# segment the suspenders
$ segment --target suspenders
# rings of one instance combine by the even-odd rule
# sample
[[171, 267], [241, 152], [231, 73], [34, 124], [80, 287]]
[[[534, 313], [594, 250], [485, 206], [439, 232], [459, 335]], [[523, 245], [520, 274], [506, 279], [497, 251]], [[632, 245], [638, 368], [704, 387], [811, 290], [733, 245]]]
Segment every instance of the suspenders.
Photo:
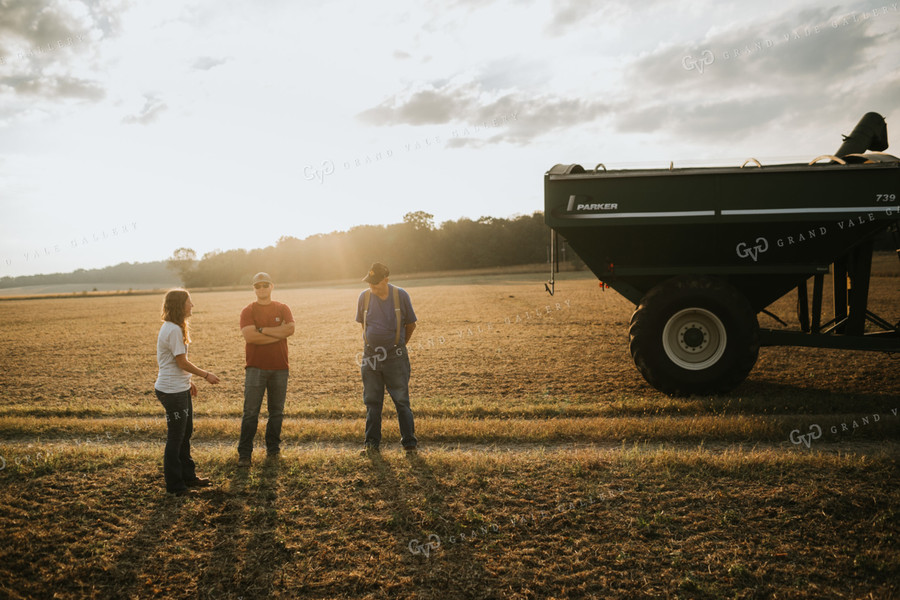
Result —
[[371, 290], [366, 290], [364, 294], [363, 319], [363, 336], [365, 344], [368, 345], [368, 341], [366, 336], [367, 328], [367, 318], [370, 300], [372, 294]]
[[401, 327], [402, 323], [401, 314], [401, 309], [399, 297], [399, 289], [392, 285], [393, 300], [395, 313], [396, 329], [394, 343], [395, 346], [399, 345], [401, 334]]
[[[399, 345], [402, 327], [401, 312], [399, 297], [399, 290], [396, 286], [390, 285], [392, 292], [396, 324], [396, 329], [395, 333], [394, 346]], [[365, 343], [368, 344], [366, 337], [367, 323], [367, 316], [372, 293], [371, 290], [366, 290], [364, 294], [363, 319], [363, 335]]]

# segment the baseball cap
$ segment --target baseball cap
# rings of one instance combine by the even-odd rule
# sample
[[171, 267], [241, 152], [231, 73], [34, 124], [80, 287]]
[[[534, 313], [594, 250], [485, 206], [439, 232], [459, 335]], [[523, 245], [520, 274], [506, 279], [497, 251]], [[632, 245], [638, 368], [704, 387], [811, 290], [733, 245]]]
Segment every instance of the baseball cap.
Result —
[[274, 284], [269, 274], [264, 272], [260, 272], [253, 276], [251, 284], [256, 284], [262, 282], [267, 282], [271, 284]]
[[382, 263], [374, 262], [363, 281], [372, 284], [377, 284], [387, 277], [388, 277], [390, 272], [388, 267]]

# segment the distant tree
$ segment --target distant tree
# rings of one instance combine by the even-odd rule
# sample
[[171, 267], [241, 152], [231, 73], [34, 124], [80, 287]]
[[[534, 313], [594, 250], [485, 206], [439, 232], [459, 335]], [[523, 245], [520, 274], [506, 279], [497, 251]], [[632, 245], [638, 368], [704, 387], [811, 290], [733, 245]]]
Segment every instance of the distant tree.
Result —
[[415, 211], [404, 215], [402, 224], [387, 227], [385, 236], [381, 239], [383, 256], [396, 272], [411, 272], [427, 270], [433, 268], [433, 243], [436, 232], [433, 215], [423, 211]]
[[247, 251], [243, 249], [236, 249], [223, 252], [217, 249], [204, 254], [195, 271], [189, 276], [190, 285], [204, 287], [208, 286], [237, 285], [241, 283], [249, 283], [253, 273], [248, 274], [249, 270], [247, 258]]
[[168, 259], [166, 264], [169, 269], [177, 273], [183, 285], [187, 286], [197, 262], [196, 253], [193, 249], [181, 247], [175, 250], [172, 256]]
[[413, 226], [414, 230], [419, 231], [421, 230], [430, 231], [434, 230], [434, 215], [421, 211], [416, 211], [414, 212], [406, 213], [403, 218], [404, 223]]

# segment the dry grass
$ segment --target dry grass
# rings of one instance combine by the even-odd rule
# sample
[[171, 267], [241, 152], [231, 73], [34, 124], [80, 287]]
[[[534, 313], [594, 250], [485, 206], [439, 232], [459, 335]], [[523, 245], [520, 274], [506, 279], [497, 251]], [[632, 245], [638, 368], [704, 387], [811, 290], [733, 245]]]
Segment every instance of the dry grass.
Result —
[[[726, 452], [642, 449], [550, 451], [434, 451], [409, 460], [393, 452], [372, 460], [341, 450], [288, 450], [280, 462], [242, 472], [234, 468], [230, 450], [203, 449], [201, 466], [220, 483], [186, 502], [159, 495], [158, 446], [126, 449], [109, 447], [67, 450], [3, 476], [5, 492], [0, 509], [4, 524], [0, 587], [8, 597], [118, 598], [119, 597], [274, 598], [624, 598], [647, 597], [700, 598], [889, 598], [895, 593], [900, 562], [896, 550], [897, 516], [900, 504], [895, 453], [827, 455], [765, 450]], [[428, 539], [441, 544], [413, 554]]]
[[[417, 414], [417, 435], [430, 443], [527, 444], [587, 443], [678, 442], [755, 443], [780, 444], [790, 448], [789, 433], [796, 429], [805, 434], [813, 423], [822, 428], [822, 436], [816, 440], [817, 446], [860, 441], [900, 439], [900, 419], [896, 413], [900, 406], [885, 412], [846, 416], [821, 414], [764, 416], [760, 415], [701, 415], [629, 417], [569, 417], [541, 418], [522, 416], [474, 419]], [[165, 437], [165, 422], [159, 418], [106, 418], [74, 419], [70, 417], [49, 417], [38, 419], [27, 417], [7, 417], [0, 420], [0, 435], [10, 441], [76, 442], [80, 440], [123, 443], [138, 440], [158, 440]], [[282, 439], [284, 443], [333, 442], [359, 442], [360, 422], [358, 418], [292, 418], [283, 424]], [[199, 418], [195, 421], [196, 439], [206, 441], [235, 441], [237, 418]], [[399, 442], [401, 436], [393, 413], [386, 410], [387, 420], [383, 426], [385, 443]]]
[[[358, 366], [359, 327], [353, 320], [357, 288], [276, 290], [276, 298], [291, 305], [299, 330], [290, 342], [292, 364], [282, 462], [240, 471], [233, 466], [242, 401], [243, 345], [236, 320], [252, 294], [234, 291], [196, 293], [192, 360], [224, 378], [220, 387], [203, 385], [196, 401], [195, 459], [218, 484], [187, 501], [164, 496], [161, 469], [164, 422], [152, 389], [160, 296], [124, 296], [1, 302], [4, 344], [0, 356], [0, 525], [0, 596], [15, 598], [574, 598], [890, 598], [898, 595], [898, 466], [900, 375], [895, 358], [873, 353], [767, 348], [747, 382], [726, 397], [667, 399], [645, 384], [627, 357], [627, 324], [633, 307], [614, 292], [600, 292], [595, 281], [569, 274], [551, 300], [536, 279], [517, 275], [416, 282], [409, 287], [420, 322], [414, 338], [412, 396], [424, 453], [410, 460], [394, 451], [372, 460], [357, 455], [364, 420]], [[893, 321], [899, 317], [896, 276], [873, 278], [873, 310]], [[791, 430], [806, 433], [816, 423], [824, 434], [808, 448], [788, 441]], [[385, 443], [399, 439], [392, 410], [385, 408]], [[438, 535], [441, 545], [413, 555], [410, 541], [424, 542]], [[783, 319], [793, 311], [792, 297], [773, 307]]]

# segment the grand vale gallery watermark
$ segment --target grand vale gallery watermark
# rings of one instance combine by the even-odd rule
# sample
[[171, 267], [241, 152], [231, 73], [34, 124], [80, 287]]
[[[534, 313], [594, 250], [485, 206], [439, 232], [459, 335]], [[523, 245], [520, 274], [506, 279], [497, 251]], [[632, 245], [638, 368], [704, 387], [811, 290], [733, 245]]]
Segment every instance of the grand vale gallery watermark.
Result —
[[722, 50], [705, 49], [701, 51], [685, 55], [681, 61], [682, 67], [688, 71], [694, 71], [701, 75], [716, 62], [720, 64], [738, 59], [752, 58], [786, 45], [798, 43], [821, 34], [830, 30], [837, 30], [841, 28], [860, 23], [885, 15], [891, 12], [898, 13], [898, 3], [893, 3], [888, 6], [884, 6], [859, 13], [855, 13], [835, 18], [826, 23], [790, 29], [778, 36], [756, 40]]
[[[788, 438], [791, 443], [798, 446], [802, 444], [807, 448], [811, 448], [812, 442], [821, 439], [826, 430], [833, 436], [851, 435], [865, 428], [882, 421], [882, 415], [877, 413], [872, 414], [859, 417], [855, 417], [830, 426], [825, 429], [819, 424], [811, 424], [804, 433], [799, 429], [795, 429], [791, 431]], [[891, 416], [897, 417], [899, 409], [895, 407], [883, 415], [886, 419]]]
[[[795, 233], [781, 236], [770, 241], [767, 237], [760, 236], [749, 242], [745, 241], [739, 242], [735, 247], [736, 255], [740, 258], [750, 258], [753, 262], [757, 262], [760, 256], [769, 251], [771, 247], [784, 248], [806, 243], [814, 239], [827, 236], [830, 231], [841, 231], [848, 230], [861, 225], [865, 225], [876, 220], [875, 212], [867, 212], [862, 214], [837, 221], [833, 224], [798, 228]], [[883, 209], [887, 217], [900, 213], [900, 206], [889, 206]]]

